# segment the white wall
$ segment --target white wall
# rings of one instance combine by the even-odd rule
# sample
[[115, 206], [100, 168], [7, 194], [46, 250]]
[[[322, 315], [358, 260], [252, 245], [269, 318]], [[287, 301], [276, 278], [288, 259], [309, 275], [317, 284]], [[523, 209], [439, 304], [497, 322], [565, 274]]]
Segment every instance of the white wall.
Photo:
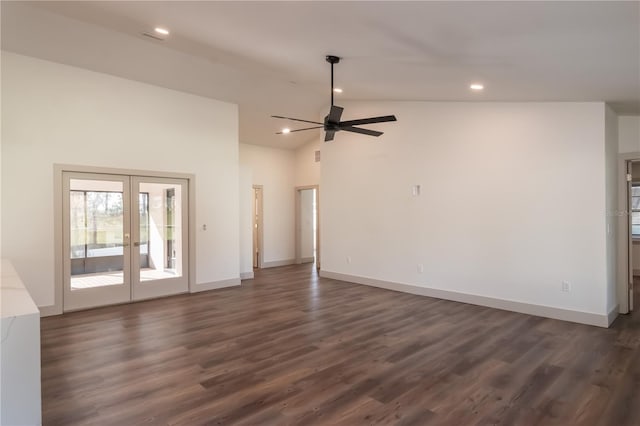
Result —
[[305, 144], [295, 150], [295, 186], [303, 186], [318, 185], [320, 182], [320, 174], [322, 159], [322, 157], [320, 162], [315, 162], [315, 151], [321, 150], [323, 143], [324, 142], [318, 139]]
[[265, 267], [294, 263], [295, 259], [295, 192], [294, 177], [295, 151], [246, 144], [242, 143], [240, 147], [240, 167], [250, 170], [253, 185], [263, 185], [263, 261]]
[[[425, 288], [445, 290], [453, 294], [474, 295], [532, 305], [593, 314], [601, 321], [611, 304], [608, 296], [605, 183], [605, 106], [601, 103], [485, 103], [391, 102], [383, 103], [345, 102], [346, 119], [395, 113], [399, 121], [374, 127], [387, 132], [378, 139], [340, 132], [334, 141], [323, 146], [321, 177], [321, 254], [323, 271], [346, 276], [367, 278]], [[421, 195], [413, 198], [410, 187], [421, 184]], [[560, 291], [564, 280], [571, 283], [571, 292]]]
[[618, 116], [618, 123], [619, 151], [621, 153], [640, 152], [640, 116]]
[[607, 298], [606, 313], [617, 307], [618, 303], [617, 296], [617, 248], [618, 240], [617, 236], [618, 222], [618, 214], [617, 214], [618, 202], [618, 118], [614, 111], [608, 106], [605, 106], [605, 133], [604, 137], [605, 149], [605, 199], [607, 216], [606, 217], [606, 251], [607, 273]]
[[[238, 124], [236, 105], [230, 104], [59, 64], [2, 52], [2, 255], [12, 261], [39, 307], [54, 303], [54, 283], [53, 164], [67, 164], [188, 173], [196, 175], [196, 281], [198, 285], [239, 278]], [[209, 230], [201, 230], [204, 223]]]

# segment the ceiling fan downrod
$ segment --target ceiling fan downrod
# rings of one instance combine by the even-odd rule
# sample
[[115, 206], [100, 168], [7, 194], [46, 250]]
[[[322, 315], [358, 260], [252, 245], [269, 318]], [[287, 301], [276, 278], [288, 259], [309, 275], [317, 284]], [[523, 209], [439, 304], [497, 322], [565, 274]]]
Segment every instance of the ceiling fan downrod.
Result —
[[339, 57], [331, 55], [327, 55], [325, 60], [331, 64], [331, 106], [335, 105], [334, 104], [334, 64], [339, 63], [340, 59]]

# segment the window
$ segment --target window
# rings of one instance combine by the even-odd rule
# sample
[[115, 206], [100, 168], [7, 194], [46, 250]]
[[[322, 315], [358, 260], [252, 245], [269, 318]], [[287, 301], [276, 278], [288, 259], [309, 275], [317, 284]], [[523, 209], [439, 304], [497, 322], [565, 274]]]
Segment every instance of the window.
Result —
[[170, 269], [176, 269], [176, 236], [175, 215], [176, 201], [175, 188], [165, 189], [166, 219], [166, 242], [167, 246], [166, 257], [167, 255], [165, 268]]
[[71, 191], [71, 259], [122, 255], [122, 225], [123, 198], [121, 192], [94, 191]]
[[[122, 231], [123, 197], [122, 192], [94, 191], [84, 191], [72, 190], [70, 193], [71, 259], [112, 256], [119, 256], [123, 255], [122, 238]], [[148, 250], [149, 237], [148, 230], [149, 226], [148, 221], [148, 193], [140, 193], [141, 227], [141, 253], [146, 254]]]
[[141, 267], [148, 267], [149, 241], [150, 231], [149, 196], [149, 192], [139, 192], [139, 207], [140, 229], [140, 245]]
[[632, 236], [636, 238], [640, 238], [640, 184], [634, 184], [632, 187], [631, 205], [632, 223]]

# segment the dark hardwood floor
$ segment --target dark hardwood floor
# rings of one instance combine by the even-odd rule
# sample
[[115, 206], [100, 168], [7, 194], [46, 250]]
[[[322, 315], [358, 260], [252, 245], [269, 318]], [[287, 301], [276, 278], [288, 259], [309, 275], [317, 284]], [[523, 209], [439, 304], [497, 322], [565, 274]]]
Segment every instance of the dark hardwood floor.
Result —
[[74, 313], [42, 319], [42, 366], [43, 420], [45, 425], [181, 425], [220, 424], [272, 425], [300, 424], [478, 425], [640, 425], [640, 315], [621, 316], [609, 330], [318, 278], [309, 264], [258, 271], [255, 279], [238, 287]]

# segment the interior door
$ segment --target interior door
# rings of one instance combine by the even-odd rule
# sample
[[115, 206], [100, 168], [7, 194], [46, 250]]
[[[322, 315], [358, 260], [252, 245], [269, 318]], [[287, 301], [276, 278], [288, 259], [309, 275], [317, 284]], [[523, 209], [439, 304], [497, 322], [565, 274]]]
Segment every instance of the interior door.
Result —
[[130, 301], [131, 292], [130, 269], [130, 181], [129, 176], [64, 172], [63, 177], [63, 281], [64, 285], [63, 306], [64, 311], [75, 310]]
[[131, 203], [133, 212], [132, 219], [132, 301], [188, 292], [188, 180], [133, 176], [132, 181]]

